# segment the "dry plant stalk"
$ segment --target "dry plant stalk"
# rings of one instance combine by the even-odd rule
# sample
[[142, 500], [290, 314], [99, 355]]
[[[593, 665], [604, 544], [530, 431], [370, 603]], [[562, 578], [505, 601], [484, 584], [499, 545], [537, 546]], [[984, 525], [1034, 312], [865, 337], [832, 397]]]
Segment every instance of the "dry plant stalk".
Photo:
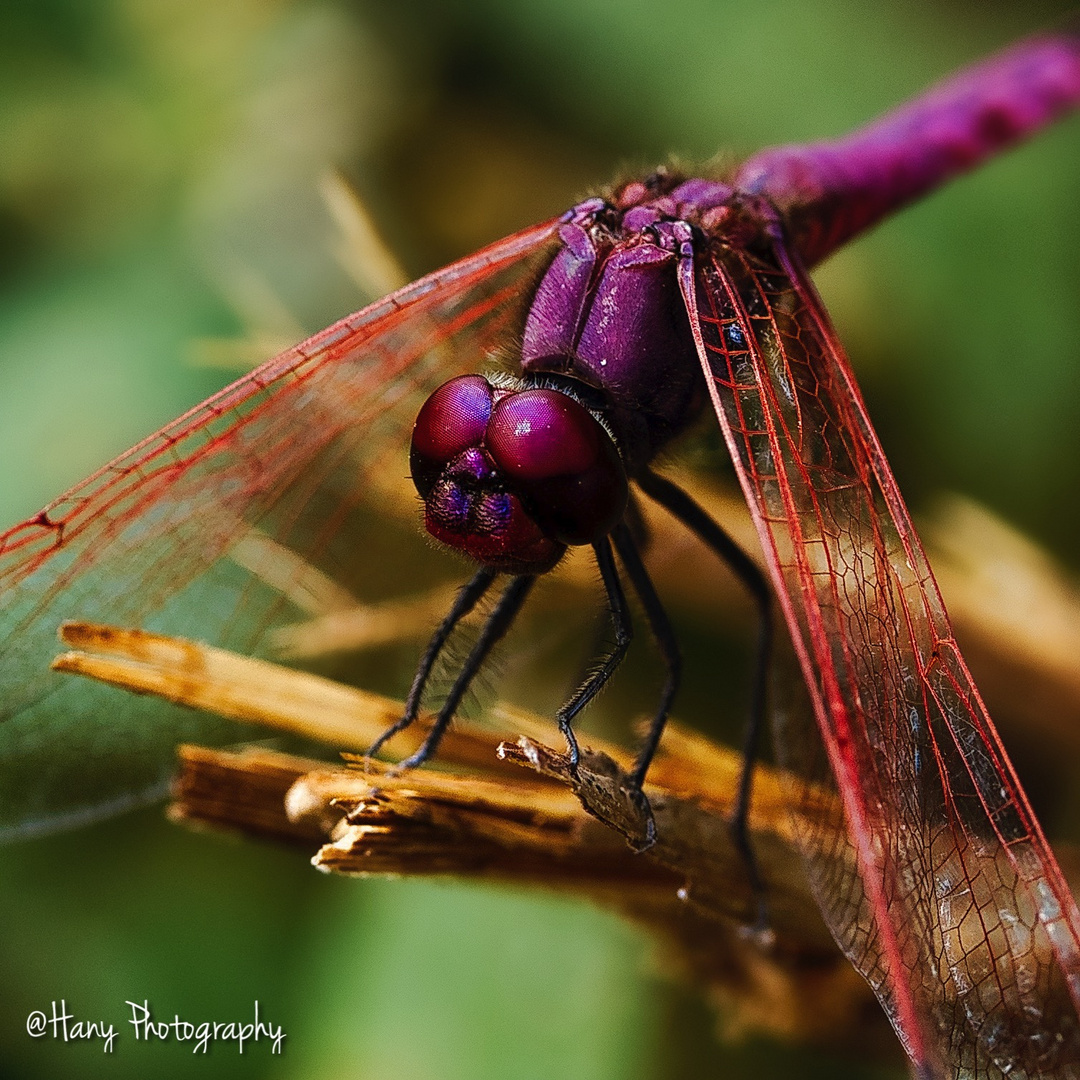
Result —
[[[317, 848], [312, 863], [323, 871], [354, 875], [449, 875], [549, 889], [594, 900], [648, 928], [661, 944], [661, 963], [700, 984], [715, 1002], [726, 1035], [763, 1031], [803, 1042], [895, 1055], [895, 1041], [866, 984], [837, 952], [802, 873], [779, 775], [763, 768], [757, 776], [750, 828], [767, 888], [772, 942], [766, 943], [745, 930], [756, 908], [744, 865], [731, 840], [729, 818], [741, 762], [737, 755], [675, 725], [670, 726], [646, 787], [657, 827], [657, 842], [645, 854], [633, 851], [644, 835], [645, 815], [628, 791], [624, 751], [594, 741], [574, 773], [565, 756], [543, 745], [552, 724], [505, 705], [492, 711], [494, 723], [517, 738], [506, 742], [485, 728], [459, 724], [442, 743], [437, 766], [397, 775], [391, 767], [348, 755], [345, 766], [253, 748], [226, 751], [188, 745], [180, 749], [181, 768], [170, 813], [174, 820]], [[54, 667], [140, 693], [314, 738], [333, 746], [366, 747], [401, 711], [401, 703], [313, 676], [179, 639], [90, 624], [68, 624], [61, 636], [75, 650], [57, 658]], [[401, 757], [414, 750], [425, 732], [419, 725], [396, 738], [391, 746]]]

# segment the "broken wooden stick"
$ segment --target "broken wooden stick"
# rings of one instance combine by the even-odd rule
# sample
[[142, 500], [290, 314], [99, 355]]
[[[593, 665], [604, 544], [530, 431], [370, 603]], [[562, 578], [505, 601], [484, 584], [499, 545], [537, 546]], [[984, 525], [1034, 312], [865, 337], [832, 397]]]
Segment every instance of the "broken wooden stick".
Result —
[[[324, 762], [253, 747], [227, 750], [184, 746], [170, 817], [189, 824], [282, 841], [307, 849], [319, 870], [350, 875], [448, 875], [548, 889], [591, 899], [648, 928], [661, 944], [663, 963], [705, 988], [728, 1035], [762, 1030], [804, 1042], [894, 1054], [894, 1039], [867, 986], [835, 949], [803, 875], [779, 775], [762, 769], [749, 825], [768, 891], [770, 942], [747, 932], [757, 903], [730, 832], [729, 819], [741, 763], [737, 755], [672, 724], [646, 786], [658, 837], [649, 851], [637, 854], [645, 829], [643, 809], [630, 793], [624, 750], [594, 741], [574, 771], [564, 755], [543, 745], [552, 725], [520, 710], [500, 705], [490, 716], [511, 739], [475, 725], [457, 725], [441, 745], [438, 765], [398, 775], [391, 766], [347, 754], [345, 763]], [[354, 749], [365, 747], [400, 713], [401, 703], [324, 679], [179, 639], [91, 624], [68, 624], [62, 639], [76, 650], [57, 658], [56, 669], [95, 678], [126, 689]], [[425, 733], [421, 723], [391, 744], [402, 757], [416, 748]]]

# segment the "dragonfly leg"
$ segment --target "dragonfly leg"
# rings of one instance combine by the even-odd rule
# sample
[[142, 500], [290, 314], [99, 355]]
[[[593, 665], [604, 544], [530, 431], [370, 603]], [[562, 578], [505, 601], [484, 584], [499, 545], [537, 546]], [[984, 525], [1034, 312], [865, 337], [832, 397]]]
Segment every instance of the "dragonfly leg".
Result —
[[579, 759], [579, 747], [572, 729], [572, 721], [606, 683], [622, 660], [632, 639], [633, 631], [629, 610], [618, 575], [609, 540], [605, 537], [593, 545], [595, 554], [607, 595], [615, 632], [615, 645], [556, 714], [557, 722], [567, 742], [571, 767], [576, 769]]
[[631, 777], [638, 789], [642, 787], [648, 769], [658, 744], [680, 681], [682, 660], [675, 633], [639, 554], [638, 547], [626, 526], [621, 523], [613, 533], [615, 546], [642, 606], [665, 663], [667, 675], [660, 702], [639, 752]]
[[750, 712], [743, 743], [743, 763], [731, 818], [732, 839], [746, 866], [750, 884], [758, 903], [755, 930], [764, 931], [767, 923], [765, 890], [748, 832], [748, 815], [752, 792], [753, 772], [759, 751], [761, 732], [765, 723], [767, 685], [773, 646], [773, 625], [770, 588], [765, 575], [720, 526], [685, 492], [669, 480], [646, 469], [635, 479], [645, 494], [664, 507], [701, 539], [725, 561], [751, 594], [758, 608], [759, 624]]
[[402, 717], [379, 736], [367, 751], [366, 758], [374, 757], [389, 739], [412, 724], [418, 714], [424, 689], [439, 655], [457, 624], [470, 613], [489, 588], [496, 575], [496, 570], [483, 567], [460, 590], [450, 610], [434, 633], [420, 661], [408, 695]]
[[624, 514], [622, 523], [626, 526], [632, 539], [639, 548], [648, 548], [651, 538], [651, 532], [641, 507], [641, 501], [636, 492], [630, 490], [626, 510]]
[[471, 683], [497, 642], [506, 634], [520, 610], [536, 579], [536, 575], [520, 575], [512, 578], [487, 620], [424, 741], [416, 752], [398, 764], [398, 770], [406, 770], [420, 765], [434, 753]]

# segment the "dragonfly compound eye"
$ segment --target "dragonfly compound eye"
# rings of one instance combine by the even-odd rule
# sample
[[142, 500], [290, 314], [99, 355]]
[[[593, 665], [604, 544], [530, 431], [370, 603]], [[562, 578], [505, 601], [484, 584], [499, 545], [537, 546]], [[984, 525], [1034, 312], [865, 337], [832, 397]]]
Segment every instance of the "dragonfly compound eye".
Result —
[[553, 389], [531, 389], [505, 396], [494, 405], [486, 434], [486, 448], [511, 491], [519, 494], [544, 532], [565, 545], [592, 543], [607, 534], [622, 516], [629, 492], [622, 460], [608, 432], [590, 412], [568, 395]]
[[432, 393], [420, 410], [413, 431], [410, 464], [413, 481], [420, 495], [425, 499], [447, 465], [467, 449], [481, 446], [493, 405], [493, 390], [485, 378], [479, 375], [465, 375], [446, 382]]
[[425, 528], [437, 539], [468, 554], [478, 562], [511, 573], [542, 573], [556, 563], [568, 545], [591, 543], [607, 533], [621, 517], [627, 501], [627, 482], [620, 456], [608, 433], [589, 411], [568, 395], [551, 389], [495, 390], [480, 376], [462, 376], [439, 387], [422, 407], [414, 428], [410, 461], [414, 482], [425, 503]]

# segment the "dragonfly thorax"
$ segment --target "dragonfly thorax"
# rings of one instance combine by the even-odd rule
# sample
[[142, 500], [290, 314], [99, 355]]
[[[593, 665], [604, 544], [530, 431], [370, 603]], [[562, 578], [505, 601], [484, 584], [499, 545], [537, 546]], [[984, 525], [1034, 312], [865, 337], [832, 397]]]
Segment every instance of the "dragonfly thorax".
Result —
[[566, 373], [601, 391], [607, 401], [603, 412], [619, 438], [627, 468], [632, 476], [700, 413], [707, 396], [686, 309], [677, 278], [678, 248], [671, 235], [673, 222], [653, 206], [635, 206], [623, 212], [613, 205], [590, 202], [578, 207], [578, 213], [559, 228], [559, 247], [538, 285], [525, 320], [520, 363], [526, 373]]
[[541, 573], [553, 567], [569, 545], [591, 544], [608, 533], [623, 514], [628, 496], [627, 478], [620, 455], [609, 432], [585, 406], [560, 389], [525, 384], [515, 390], [494, 386], [481, 375], [463, 375], [442, 385], [425, 401], [414, 427], [410, 458], [413, 481], [425, 503], [425, 524], [429, 534], [487, 566], [513, 573]]

